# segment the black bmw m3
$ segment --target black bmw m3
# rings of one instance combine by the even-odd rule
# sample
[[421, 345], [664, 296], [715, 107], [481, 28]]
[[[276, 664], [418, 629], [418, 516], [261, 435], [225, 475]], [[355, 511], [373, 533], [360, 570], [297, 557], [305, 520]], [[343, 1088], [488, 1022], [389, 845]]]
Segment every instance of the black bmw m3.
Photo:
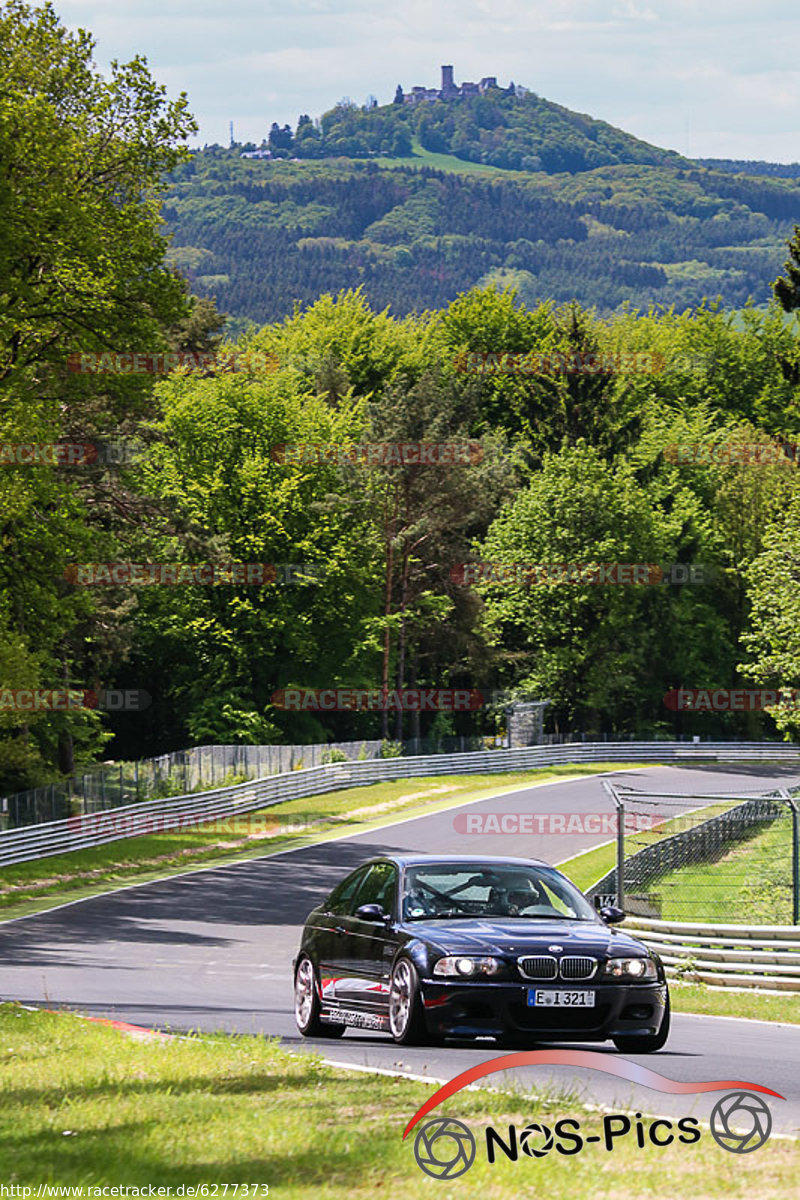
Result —
[[528, 1042], [610, 1040], [625, 1054], [658, 1051], [667, 1041], [670, 1019], [669, 994], [660, 958], [626, 932], [609, 927], [625, 915], [613, 907], [597, 912], [563, 874], [547, 864], [529, 859], [389, 855], [366, 862], [353, 872], [308, 916], [294, 968], [296, 1022], [303, 1036], [339, 1037], [348, 1026], [387, 1032], [400, 1044], [422, 1044], [447, 1038], [507, 1037]]

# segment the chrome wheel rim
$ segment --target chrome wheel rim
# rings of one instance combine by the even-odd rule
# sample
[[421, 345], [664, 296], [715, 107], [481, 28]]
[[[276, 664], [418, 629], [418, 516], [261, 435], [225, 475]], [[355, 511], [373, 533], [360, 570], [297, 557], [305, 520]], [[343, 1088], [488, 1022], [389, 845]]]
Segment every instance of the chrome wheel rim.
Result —
[[389, 1012], [391, 1032], [396, 1036], [402, 1036], [407, 1029], [411, 1006], [412, 980], [410, 966], [405, 962], [400, 962], [396, 967], [393, 973], [390, 994]]
[[304, 959], [298, 968], [295, 983], [295, 1009], [297, 1024], [304, 1029], [310, 1021], [314, 997], [314, 987], [313, 968], [310, 960]]

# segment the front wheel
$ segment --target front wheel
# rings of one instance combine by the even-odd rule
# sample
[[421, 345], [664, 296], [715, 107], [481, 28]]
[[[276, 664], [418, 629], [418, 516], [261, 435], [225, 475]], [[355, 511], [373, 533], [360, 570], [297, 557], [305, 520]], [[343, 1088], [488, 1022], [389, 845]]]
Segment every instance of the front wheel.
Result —
[[428, 1043], [430, 1039], [426, 1028], [419, 985], [419, 978], [415, 967], [409, 959], [401, 958], [394, 966], [391, 978], [389, 1000], [389, 1023], [392, 1036], [396, 1043], [406, 1045], [420, 1045]]
[[295, 1013], [296, 1023], [301, 1034], [306, 1037], [335, 1038], [341, 1037], [345, 1031], [344, 1025], [326, 1023], [320, 1020], [320, 1000], [313, 965], [307, 956], [303, 954], [298, 963], [295, 976]]
[[667, 994], [664, 1014], [659, 1032], [653, 1035], [623, 1035], [612, 1039], [617, 1050], [623, 1053], [634, 1054], [655, 1052], [663, 1048], [667, 1041], [670, 1029], [670, 1000]]

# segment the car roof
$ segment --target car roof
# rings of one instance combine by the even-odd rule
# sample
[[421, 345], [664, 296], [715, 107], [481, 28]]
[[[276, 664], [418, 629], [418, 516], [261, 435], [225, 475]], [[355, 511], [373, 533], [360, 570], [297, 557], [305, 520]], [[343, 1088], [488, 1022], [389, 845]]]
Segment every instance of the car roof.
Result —
[[387, 853], [373, 858], [369, 862], [390, 861], [401, 867], [432, 865], [492, 865], [523, 866], [551, 866], [542, 859], [486, 855], [457, 855], [403, 854]]

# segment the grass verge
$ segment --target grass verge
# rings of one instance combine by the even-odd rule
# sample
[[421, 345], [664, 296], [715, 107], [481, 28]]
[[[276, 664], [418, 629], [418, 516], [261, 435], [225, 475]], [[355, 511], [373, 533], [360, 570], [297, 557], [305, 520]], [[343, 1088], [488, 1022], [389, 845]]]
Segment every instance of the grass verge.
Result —
[[[745, 914], [750, 923], [791, 923], [790, 862], [787, 841], [790, 837], [790, 821], [778, 820], [763, 833], [735, 846], [720, 860], [671, 873], [654, 884], [652, 890], [665, 896], [663, 919], [731, 922], [734, 913]], [[800, 1024], [800, 994], [752, 994], [746, 991], [713, 989], [704, 984], [684, 984], [670, 980], [673, 1011], [691, 1014], [702, 1014]], [[558, 865], [583, 891], [616, 866], [616, 843], [597, 847]], [[635, 833], [625, 839], [626, 856], [679, 828], [687, 828], [685, 818], [677, 818], [654, 829]], [[731, 806], [720, 803], [695, 814], [698, 823]], [[681, 897], [695, 897], [695, 904], [689, 914]], [[697, 904], [697, 896], [702, 897], [702, 907]]]
[[[83, 1188], [110, 1186], [185, 1188], [220, 1185], [248, 1184], [248, 1193], [297, 1200], [313, 1195], [319, 1200], [401, 1195], [409, 1200], [479, 1196], [494, 1199], [547, 1196], [549, 1200], [583, 1200], [609, 1194], [620, 1200], [683, 1196], [761, 1198], [792, 1195], [800, 1167], [800, 1145], [790, 1140], [772, 1140], [753, 1154], [734, 1155], [719, 1147], [704, 1128], [695, 1143], [638, 1147], [634, 1128], [606, 1149], [602, 1114], [588, 1111], [568, 1095], [462, 1091], [437, 1112], [466, 1122], [477, 1140], [477, 1156], [467, 1175], [451, 1182], [431, 1180], [415, 1164], [412, 1135], [404, 1142], [401, 1134], [410, 1117], [431, 1093], [433, 1085], [397, 1078], [336, 1071], [311, 1055], [292, 1055], [264, 1038], [215, 1036], [143, 1042], [71, 1015], [27, 1011], [15, 1005], [0, 1006], [0, 1075], [5, 1102], [0, 1110], [0, 1169], [4, 1183], [35, 1188], [42, 1184]], [[601, 1138], [568, 1158], [553, 1150], [545, 1156], [486, 1162], [484, 1129], [491, 1124], [508, 1139], [508, 1124], [547, 1123], [568, 1117], [580, 1123], [580, 1135]], [[686, 1097], [685, 1114], [691, 1113], [693, 1097]]]
[[703, 983], [684, 984], [670, 979], [670, 997], [673, 1012], [754, 1019], [783, 1023], [800, 1024], [800, 994], [783, 993], [774, 995], [754, 994], [744, 991], [713, 990]]
[[[735, 914], [743, 914], [748, 923], [769, 924], [792, 924], [792, 831], [789, 810], [784, 817], [779, 817], [760, 832], [734, 845], [717, 860], [688, 866], [661, 876], [650, 888], [660, 899], [664, 920], [698, 920], [728, 922], [736, 919]], [[702, 919], [696, 916], [697, 911], [703, 913]]]
[[612, 770], [625, 770], [625, 764], [562, 765], [533, 771], [482, 775], [414, 777], [289, 801], [255, 813], [183, 831], [134, 837], [89, 849], [1, 868], [0, 873], [0, 918], [7, 919], [47, 909], [65, 901], [92, 896], [109, 889], [161, 879], [193, 868], [226, 864], [373, 828], [398, 818], [421, 816], [451, 808], [470, 800], [489, 797], [528, 784], [585, 777]]
[[[724, 801], [719, 803], [706, 806], [696, 812], [682, 814], [665, 820], [652, 828], [639, 830], [626, 836], [624, 840], [626, 858], [650, 845], [678, 832], [705, 821], [734, 806], [737, 801]], [[615, 867], [617, 854], [616, 839], [603, 845], [582, 853], [559, 865], [582, 890], [587, 889]]]

